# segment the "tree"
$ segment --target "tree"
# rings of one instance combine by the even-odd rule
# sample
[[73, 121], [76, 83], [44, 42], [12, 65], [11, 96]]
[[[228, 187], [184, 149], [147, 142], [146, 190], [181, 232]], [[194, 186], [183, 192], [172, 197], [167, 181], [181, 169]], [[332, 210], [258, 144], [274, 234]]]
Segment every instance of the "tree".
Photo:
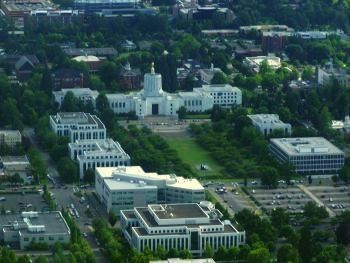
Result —
[[277, 256], [277, 262], [280, 263], [287, 263], [285, 262], [294, 263], [298, 263], [300, 262], [299, 258], [299, 254], [296, 248], [295, 248], [290, 244], [284, 244], [278, 249]]
[[185, 107], [183, 106], [181, 106], [178, 111], [178, 113], [177, 111], [178, 117], [180, 120], [185, 119], [186, 115], [187, 112]]
[[93, 169], [87, 169], [84, 174], [84, 181], [88, 183], [94, 183], [95, 181], [95, 173]]
[[40, 84], [40, 89], [44, 91], [48, 94], [51, 95], [52, 89], [53, 91], [53, 81], [52, 79], [51, 72], [47, 63], [45, 63], [45, 67]]
[[247, 260], [248, 263], [266, 263], [270, 262], [271, 257], [269, 251], [264, 247], [259, 247], [261, 248], [254, 249], [249, 252]]
[[220, 71], [216, 71], [218, 72], [215, 72], [212, 81], [211, 79], [211, 84], [227, 84], [227, 79], [224, 73]]
[[64, 157], [58, 162], [57, 169], [63, 181], [67, 183], [71, 183], [77, 181], [78, 179], [78, 169], [76, 163], [67, 157]]
[[310, 174], [308, 177], [308, 182], [311, 186], [312, 182], [312, 176]]
[[305, 263], [311, 262], [311, 260], [313, 256], [314, 247], [313, 246], [313, 241], [312, 236], [310, 231], [307, 227], [303, 227], [300, 232], [300, 238], [298, 250], [301, 258], [303, 262], [307, 262]]
[[329, 215], [325, 207], [318, 207], [315, 203], [310, 201], [311, 202], [307, 202], [304, 207], [304, 213], [305, 217], [309, 218], [313, 218], [322, 219], [327, 218]]
[[340, 170], [339, 174], [339, 178], [345, 182], [348, 182], [350, 179], [350, 168], [349, 166], [345, 166]]
[[179, 254], [179, 258], [184, 259], [190, 259], [192, 258], [192, 254], [189, 250], [185, 249], [186, 250], [180, 250], [178, 256]]
[[262, 185], [271, 187], [276, 188], [278, 185], [278, 172], [276, 168], [270, 167], [263, 167], [261, 170], [261, 183]]
[[303, 80], [311, 80], [314, 76], [314, 72], [311, 66], [306, 66], [303, 71], [302, 74], [302, 76], [301, 76]]
[[280, 227], [289, 223], [289, 218], [288, 214], [287, 214], [285, 209], [279, 207], [273, 210], [272, 209], [271, 216], [271, 221], [272, 225], [278, 229], [282, 228]]
[[304, 52], [302, 46], [301, 46], [297, 44], [290, 44], [288, 45], [287, 45], [285, 50], [286, 52], [286, 53], [291, 60], [295, 60], [302, 61], [304, 60]]
[[117, 221], [117, 217], [115, 213], [112, 209], [110, 209], [108, 215], [108, 219], [111, 226], [114, 226], [115, 225]]
[[78, 103], [79, 105], [79, 100], [74, 96], [73, 92], [69, 91], [68, 91], [64, 97], [64, 98], [61, 105], [61, 109], [62, 111], [71, 112], [78, 112], [79, 110]]
[[206, 258], [213, 258], [214, 254], [214, 249], [208, 244], [207, 244], [203, 253], [203, 256]]

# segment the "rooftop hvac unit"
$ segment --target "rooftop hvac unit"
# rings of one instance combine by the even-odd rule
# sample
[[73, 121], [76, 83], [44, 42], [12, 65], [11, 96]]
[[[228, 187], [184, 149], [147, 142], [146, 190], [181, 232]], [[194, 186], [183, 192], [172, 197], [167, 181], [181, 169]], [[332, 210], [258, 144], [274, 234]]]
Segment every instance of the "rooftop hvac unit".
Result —
[[45, 232], [45, 225], [29, 225], [28, 227], [28, 231], [31, 232]]
[[23, 212], [21, 213], [22, 217], [33, 218], [39, 217], [38, 216], [38, 212], [34, 211], [29, 211], [27, 212]]

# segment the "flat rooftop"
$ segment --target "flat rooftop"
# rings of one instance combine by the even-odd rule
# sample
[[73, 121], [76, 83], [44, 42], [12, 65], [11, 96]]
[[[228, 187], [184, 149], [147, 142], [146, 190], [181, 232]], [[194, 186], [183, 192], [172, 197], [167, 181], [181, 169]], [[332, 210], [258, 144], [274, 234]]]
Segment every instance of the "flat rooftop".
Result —
[[71, 89], [63, 89], [59, 91], [52, 91], [53, 95], [58, 95], [65, 96], [66, 93], [70, 91], [71, 92], [77, 97], [84, 96], [89, 96], [98, 98], [99, 92], [95, 90], [91, 90], [90, 88], [73, 88]]
[[126, 153], [119, 143], [110, 138], [106, 139], [92, 140], [77, 140], [73, 143], [69, 143], [69, 147], [74, 149], [76, 148], [84, 150], [84, 154], [95, 153], [102, 152], [100, 153], [105, 153], [109, 152], [114, 154], [118, 154], [127, 155]]
[[260, 65], [263, 61], [267, 61], [267, 64], [273, 68], [276, 69], [280, 67], [281, 67], [281, 61], [279, 57], [271, 56], [258, 56], [254, 57], [246, 57], [246, 61], [248, 61], [253, 64]]
[[[147, 207], [143, 207], [139, 208], [135, 208], [135, 209], [149, 227], [162, 227], [171, 226], [175, 224], [165, 224], [159, 225], [156, 221], [153, 216], [150, 212]], [[199, 228], [200, 226], [211, 225], [222, 225], [222, 222], [218, 219], [212, 219], [208, 222], [210, 223], [189, 224], [183, 224], [183, 226], [187, 226], [193, 228]], [[149, 235], [147, 232], [143, 235]], [[176, 224], [177, 226], [179, 225], [177, 224]], [[180, 218], [179, 216], [178, 219]]]
[[269, 123], [282, 124], [286, 124], [280, 120], [278, 115], [276, 114], [256, 114], [254, 115], [247, 115], [247, 117], [251, 119], [254, 122], [263, 124], [264, 123]]
[[28, 163], [29, 165], [29, 161], [26, 155], [22, 156], [1, 156], [0, 158], [0, 162], [5, 163]]
[[113, 179], [104, 179], [104, 182], [107, 187], [111, 190], [117, 190], [115, 189], [122, 190], [128, 190], [147, 189], [152, 189], [157, 190], [157, 186], [152, 185], [148, 185], [144, 183], [133, 183], [125, 181], [120, 181]]
[[63, 48], [64, 53], [69, 56], [75, 57], [76, 56], [84, 55], [103, 56], [114, 56], [118, 54], [117, 50], [116, 49], [112, 47], [94, 48], [73, 48], [67, 47], [69, 48]]
[[8, 135], [16, 135], [21, 136], [21, 134], [19, 130], [0, 130], [0, 134], [3, 135], [7, 136]]
[[238, 92], [242, 91], [239, 88], [231, 86], [232, 85], [226, 84], [215, 84], [211, 85], [204, 85], [200, 88], [198, 88], [208, 92], [212, 91], [215, 92], [230, 92], [234, 91]]
[[101, 121], [96, 115], [92, 115], [88, 113], [80, 112], [59, 112], [55, 115], [50, 116], [55, 123], [60, 124], [64, 124], [71, 125], [75, 124], [76, 125], [91, 124], [95, 124], [100, 128], [105, 128], [104, 124]]
[[184, 218], [182, 219], [199, 218], [205, 218], [209, 217], [207, 215], [198, 204], [190, 203], [192, 204], [173, 204], [165, 205], [167, 204], [157, 205], [151, 205], [149, 206], [150, 208], [155, 214], [159, 219], [179, 219]]
[[14, 2], [16, 1], [5, 1], [1, 4], [7, 12], [29, 12], [35, 10], [56, 10], [59, 8], [50, 1], [46, 0], [36, 0], [34, 1], [20, 1]]
[[140, 166], [123, 166], [121, 167], [96, 167], [96, 172], [102, 177], [106, 178], [110, 178], [114, 177], [114, 181], [119, 178], [124, 181], [129, 180], [127, 181], [133, 180], [134, 182], [141, 181], [145, 181], [149, 183], [147, 184], [152, 184], [152, 181], [156, 182], [157, 181], [165, 181], [167, 187], [173, 187], [186, 189], [199, 190], [204, 190], [204, 189], [200, 182], [196, 179], [189, 179], [173, 174], [146, 173]]
[[[28, 229], [28, 225], [25, 221], [25, 217], [20, 214], [16, 214], [0, 215], [0, 227], [8, 231], [20, 231], [23, 235], [23, 233], [31, 235], [35, 235], [38, 234], [42, 235], [44, 233], [48, 235], [51, 234], [56, 234], [69, 233], [69, 228], [66, 223], [63, 217], [59, 211], [52, 212], [42, 212], [38, 213], [37, 217], [30, 218], [26, 217], [29, 221], [31, 225], [36, 226], [45, 225], [45, 230], [41, 232], [30, 232]], [[17, 222], [19, 226], [17, 230], [12, 226]]]
[[308, 154], [312, 155], [319, 154], [344, 154], [344, 152], [342, 151], [326, 139], [322, 137], [306, 137], [304, 138], [278, 138], [270, 139], [270, 143], [272, 143], [278, 147], [282, 151], [289, 155], [304, 155]]

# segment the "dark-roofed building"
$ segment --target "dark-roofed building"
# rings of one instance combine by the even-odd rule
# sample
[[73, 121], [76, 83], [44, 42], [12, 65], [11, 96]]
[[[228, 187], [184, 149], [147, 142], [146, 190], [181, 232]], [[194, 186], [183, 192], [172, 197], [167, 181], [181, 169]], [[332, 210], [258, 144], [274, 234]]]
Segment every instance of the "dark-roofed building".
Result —
[[105, 57], [109, 57], [116, 56], [118, 53], [116, 49], [111, 47], [97, 48], [75, 48], [67, 47], [62, 49], [67, 56], [71, 57], [82, 56], [90, 56]]
[[0, 215], [0, 226], [1, 230], [0, 235], [0, 240], [8, 244], [24, 249], [28, 247], [31, 242], [41, 243], [45, 243], [49, 245], [53, 245], [58, 242], [66, 244], [70, 242], [70, 229], [60, 211], [46, 212], [36, 212], [32, 211], [30, 212], [23, 212], [20, 214], [10, 214]]
[[24, 81], [28, 79], [35, 68], [40, 65], [40, 63], [38, 59], [35, 55], [5, 55], [3, 58], [5, 63], [7, 63], [16, 73], [17, 78], [22, 81]]
[[141, 73], [140, 69], [136, 68], [135, 69], [131, 68], [129, 61], [121, 70], [120, 75], [120, 81], [121, 85], [125, 86], [130, 89], [140, 89], [141, 87]]
[[155, 252], [160, 245], [167, 250], [173, 249], [180, 250], [186, 249], [196, 256], [201, 256], [208, 245], [216, 251], [219, 247], [223, 246], [227, 248], [245, 244], [245, 231], [239, 229], [238, 225], [228, 220], [221, 220], [222, 214], [216, 209], [212, 203], [204, 201], [199, 204], [194, 203], [182, 204], [165, 204], [149, 205], [146, 207], [136, 207], [132, 210], [121, 210], [121, 227], [124, 235], [132, 247], [141, 252], [147, 247]]
[[59, 90], [63, 89], [82, 88], [84, 87], [84, 73], [81, 71], [74, 69], [60, 68], [62, 69], [58, 69], [52, 73], [52, 75], [54, 86], [54, 90], [58, 91]]

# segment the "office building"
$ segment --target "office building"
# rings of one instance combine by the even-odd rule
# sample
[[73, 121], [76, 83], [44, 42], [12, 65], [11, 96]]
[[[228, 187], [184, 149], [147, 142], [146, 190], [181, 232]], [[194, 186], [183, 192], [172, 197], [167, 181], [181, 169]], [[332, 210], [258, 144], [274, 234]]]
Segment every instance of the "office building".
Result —
[[20, 0], [22, 1], [14, 0], [7, 0], [5, 1], [1, 1], [1, 8], [5, 16], [9, 17], [14, 20], [15, 19], [21, 19], [23, 23], [23, 21], [26, 16], [30, 16], [31, 12], [40, 11], [38, 10], [44, 11], [42, 10], [51, 11], [58, 10], [58, 6], [57, 6], [52, 2], [48, 0]]
[[6, 145], [10, 147], [14, 147], [22, 142], [22, 137], [20, 131], [16, 130], [0, 130], [0, 145]]
[[67, 47], [63, 47], [63, 51], [67, 56], [71, 57], [75, 57], [79, 56], [86, 55], [101, 57], [112, 57], [117, 55], [118, 53], [116, 49], [112, 47], [91, 48], [81, 48]]
[[258, 56], [256, 57], [247, 57], [243, 60], [243, 64], [248, 67], [251, 71], [255, 73], [259, 73], [260, 71], [260, 67], [263, 62], [266, 61], [269, 66], [273, 69], [275, 70], [281, 67], [281, 60], [279, 57], [271, 56]]
[[77, 140], [89, 140], [106, 139], [106, 130], [105, 126], [101, 121], [96, 115], [92, 115], [88, 113], [78, 112], [60, 112], [55, 115], [50, 115], [50, 125], [55, 134], [59, 136], [65, 136], [69, 137], [71, 143]]
[[65, 68], [61, 68], [56, 70], [52, 73], [52, 77], [54, 86], [54, 90], [57, 91], [64, 89], [84, 88], [84, 74], [82, 71], [74, 69]]
[[74, 57], [71, 59], [77, 62], [82, 62], [86, 64], [88, 66], [89, 72], [93, 73], [98, 71], [103, 62], [104, 59], [100, 58], [96, 56], [90, 55], [82, 55]]
[[77, 99], [85, 104], [91, 102], [93, 106], [94, 107], [95, 107], [95, 103], [97, 98], [99, 94], [99, 92], [95, 90], [91, 90], [90, 88], [69, 88], [65, 89], [62, 89], [57, 91], [53, 91], [52, 93], [54, 97], [55, 102], [57, 102], [60, 108], [67, 93], [70, 92], [74, 95]]
[[74, 8], [78, 9], [79, 10], [83, 10], [86, 14], [97, 13], [102, 11], [103, 10], [112, 10], [135, 9], [139, 6], [140, 0], [74, 0]]
[[262, 48], [265, 53], [272, 52], [280, 52], [284, 50], [286, 44], [287, 38], [291, 36], [293, 34], [290, 32], [269, 31], [267, 32], [262, 32]]
[[20, 214], [10, 214], [0, 215], [0, 226], [1, 230], [0, 234], [0, 238], [4, 243], [18, 247], [21, 249], [25, 249], [29, 246], [31, 242], [41, 243], [45, 243], [51, 246], [57, 243], [69, 244], [70, 240], [70, 229], [60, 211], [48, 212], [36, 212], [32, 211], [30, 212], [23, 212]]
[[0, 159], [0, 175], [9, 176], [13, 176], [17, 174], [22, 178], [25, 183], [30, 183], [32, 180], [32, 172], [31, 165], [26, 155], [22, 156], [1, 156]]
[[313, 174], [314, 175], [332, 175], [337, 174], [344, 164], [344, 159], [345, 157], [344, 152], [339, 149], [324, 138], [320, 137], [308, 137], [306, 138], [286, 138], [270, 139], [270, 143], [269, 147], [271, 152], [279, 162], [292, 164], [296, 172], [303, 175]]
[[108, 211], [112, 209], [119, 214], [119, 211], [123, 209], [130, 209], [134, 207], [143, 206], [155, 203], [198, 203], [205, 199], [205, 192], [203, 186], [199, 183], [197, 179], [188, 179], [172, 174], [167, 174], [163, 175], [156, 173], [147, 173], [139, 166], [130, 166], [126, 167], [100, 167], [96, 168], [95, 179], [95, 189], [98, 197]]
[[122, 86], [122, 87], [126, 87], [129, 89], [133, 90], [137, 89], [136, 90], [141, 88], [141, 73], [140, 69], [136, 68], [131, 68], [131, 66], [129, 62], [127, 62], [125, 66], [122, 67], [119, 78], [119, 81]]
[[265, 136], [267, 136], [275, 130], [281, 130], [284, 134], [285, 135], [290, 135], [291, 133], [291, 126], [289, 123], [285, 123], [280, 120], [278, 115], [276, 114], [258, 114], [254, 115], [247, 115], [247, 116], [252, 122], [256, 129], [260, 132]]
[[130, 157], [123, 149], [118, 142], [111, 139], [104, 139], [102, 140], [78, 140], [73, 143], [69, 143], [70, 158], [77, 161], [79, 165], [79, 173], [81, 180], [84, 176], [86, 170], [91, 169], [95, 170], [96, 167], [109, 167], [126, 166], [130, 165]]
[[318, 84], [320, 85], [324, 85], [328, 83], [332, 78], [336, 79], [339, 83], [345, 87], [350, 87], [350, 75], [346, 70], [341, 68], [335, 67], [332, 60], [330, 60], [330, 61], [326, 63], [324, 67], [317, 67], [316, 70], [316, 79]]
[[188, 112], [202, 112], [211, 109], [216, 105], [229, 108], [235, 105], [241, 105], [242, 101], [242, 93], [240, 89], [231, 86], [227, 84], [223, 85], [204, 85], [200, 88], [194, 88], [192, 92], [166, 93], [162, 88], [162, 79], [160, 74], [155, 73], [153, 66], [150, 73], [146, 73], [144, 77], [144, 89], [138, 92], [132, 92], [128, 94], [106, 94], [108, 100], [111, 108], [117, 114], [122, 113], [135, 112], [138, 117], [142, 118], [151, 115], [160, 115], [177, 116], [177, 112], [181, 106], [185, 107]]
[[147, 247], [155, 252], [160, 245], [167, 251], [171, 249], [180, 250], [187, 249], [195, 256], [202, 256], [207, 246], [210, 246], [216, 252], [220, 246], [228, 247], [237, 247], [245, 244], [245, 231], [242, 231], [229, 220], [221, 220], [222, 214], [216, 209], [212, 203], [205, 201], [199, 204], [195, 203], [177, 204], [151, 204], [145, 207], [138, 207], [128, 210], [121, 210], [121, 228], [124, 235], [132, 247], [138, 251], [143, 252]]

